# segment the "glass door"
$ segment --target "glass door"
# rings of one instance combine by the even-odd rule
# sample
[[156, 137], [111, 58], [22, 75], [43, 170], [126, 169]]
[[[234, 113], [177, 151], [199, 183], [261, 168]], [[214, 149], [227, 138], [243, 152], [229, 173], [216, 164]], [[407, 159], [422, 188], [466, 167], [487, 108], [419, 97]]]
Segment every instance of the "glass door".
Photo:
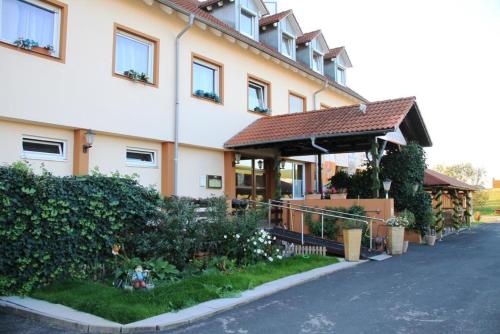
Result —
[[236, 164], [236, 199], [250, 199], [258, 201], [263, 201], [267, 199], [267, 186], [265, 168], [265, 163], [263, 159], [242, 158], [238, 164]]
[[304, 180], [305, 178], [304, 173], [305, 169], [303, 164], [294, 164], [293, 173], [293, 197], [296, 198], [304, 198]]
[[299, 199], [304, 198], [305, 181], [305, 169], [304, 164], [298, 163], [286, 162], [280, 172], [281, 174], [281, 183], [280, 181], [282, 198], [295, 199]]

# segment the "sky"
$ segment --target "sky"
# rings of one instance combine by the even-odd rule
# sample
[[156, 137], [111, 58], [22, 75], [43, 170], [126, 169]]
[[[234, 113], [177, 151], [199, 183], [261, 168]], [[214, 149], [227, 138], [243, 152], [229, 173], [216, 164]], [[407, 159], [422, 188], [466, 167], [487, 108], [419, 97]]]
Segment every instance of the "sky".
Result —
[[292, 8], [304, 32], [321, 29], [330, 47], [345, 46], [353, 66], [347, 73], [347, 85], [371, 101], [411, 96], [415, 96], [433, 143], [433, 147], [426, 150], [429, 166], [467, 162], [487, 170], [489, 179], [495, 177], [500, 180], [500, 101], [496, 101], [500, 95], [500, 0], [288, 0], [279, 0], [279, 11]]

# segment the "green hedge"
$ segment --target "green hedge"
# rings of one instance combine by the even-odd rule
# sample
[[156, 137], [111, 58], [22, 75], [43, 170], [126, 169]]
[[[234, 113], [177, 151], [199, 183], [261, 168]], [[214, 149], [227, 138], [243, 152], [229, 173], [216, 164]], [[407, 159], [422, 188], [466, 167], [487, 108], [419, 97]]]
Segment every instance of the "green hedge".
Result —
[[103, 274], [106, 266], [112, 259], [111, 247], [116, 242], [120, 242], [127, 249], [134, 249], [137, 235], [143, 230], [145, 224], [157, 221], [162, 218], [162, 212], [158, 209], [162, 200], [156, 191], [141, 186], [131, 178], [109, 177], [99, 175], [80, 177], [56, 177], [47, 173], [36, 175], [23, 163], [17, 163], [11, 166], [0, 166], [0, 269], [0, 294], [13, 293], [27, 293], [37, 286], [45, 284], [62, 277], [79, 279], [95, 277]]

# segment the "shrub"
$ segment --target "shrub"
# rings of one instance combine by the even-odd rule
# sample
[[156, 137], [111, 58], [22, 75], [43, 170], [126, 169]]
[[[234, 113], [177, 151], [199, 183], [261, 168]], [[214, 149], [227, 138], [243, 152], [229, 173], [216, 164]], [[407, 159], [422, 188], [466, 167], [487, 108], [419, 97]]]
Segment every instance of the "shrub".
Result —
[[[349, 219], [345, 219], [325, 216], [323, 224], [324, 237], [332, 240], [336, 239], [342, 228], [363, 228], [363, 236], [367, 229], [367, 224], [360, 221], [354, 221]], [[354, 215], [365, 216], [366, 213], [363, 207], [358, 205], [354, 205], [349, 208], [339, 207], [325, 207], [325, 209], [338, 212], [336, 215], [343, 216], [343, 213]], [[321, 237], [321, 219], [313, 220], [313, 215], [308, 214], [305, 219], [310, 231], [312, 235]], [[345, 217], [350, 217], [349, 215], [345, 215]]]
[[358, 171], [350, 177], [350, 181], [348, 187], [348, 191], [347, 198], [351, 199], [362, 198], [372, 198], [373, 196], [371, 188], [371, 182], [372, 182], [370, 177], [371, 169], [365, 169], [367, 170]]
[[350, 178], [347, 172], [343, 171], [337, 171], [330, 179], [330, 187], [334, 189], [338, 192], [342, 192], [348, 189], [350, 181]]
[[35, 175], [26, 165], [17, 163], [12, 166], [0, 166], [0, 237], [2, 241], [0, 245], [0, 267], [3, 289], [18, 293], [27, 293], [37, 286], [49, 283], [59, 278], [72, 278], [79, 279], [95, 277], [104, 273], [112, 259], [111, 246], [116, 243], [124, 244], [125, 249], [135, 249], [136, 237], [148, 222], [153, 224], [162, 218], [162, 212], [158, 210], [161, 200], [157, 192], [140, 186], [135, 180], [116, 176], [108, 177], [100, 175], [77, 177], [56, 177], [46, 173]]

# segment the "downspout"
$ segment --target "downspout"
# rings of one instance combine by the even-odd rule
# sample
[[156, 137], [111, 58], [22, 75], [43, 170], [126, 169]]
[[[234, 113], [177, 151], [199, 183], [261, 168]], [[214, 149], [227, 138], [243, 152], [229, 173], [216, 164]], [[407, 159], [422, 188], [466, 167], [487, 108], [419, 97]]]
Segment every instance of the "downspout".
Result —
[[311, 137], [311, 145], [315, 148], [323, 152], [323, 153], [328, 154], [329, 152], [329, 150], [316, 144], [316, 139], [315, 137]]
[[[328, 80], [325, 80], [324, 85], [322, 88], [313, 93], [313, 109], [316, 110], [317, 106], [317, 95], [322, 92], [327, 88], [329, 84]], [[319, 162], [317, 156], [315, 156], [315, 166], [316, 164], [315, 173], [316, 174], [315, 177], [316, 177], [315, 188], [317, 192], [320, 192], [318, 180], [319, 180]]]
[[174, 196], [178, 196], [178, 181], [179, 159], [179, 128], [180, 120], [179, 122], [180, 115], [179, 82], [180, 44], [180, 40], [185, 33], [191, 28], [194, 22], [194, 14], [190, 14], [188, 23], [176, 37], [175, 44], [175, 102], [174, 125]]
[[326, 89], [327, 89], [329, 85], [329, 81], [327, 80], [325, 80], [324, 85], [322, 88], [313, 93], [313, 110], [316, 110], [317, 102], [317, 95], [322, 92]]

